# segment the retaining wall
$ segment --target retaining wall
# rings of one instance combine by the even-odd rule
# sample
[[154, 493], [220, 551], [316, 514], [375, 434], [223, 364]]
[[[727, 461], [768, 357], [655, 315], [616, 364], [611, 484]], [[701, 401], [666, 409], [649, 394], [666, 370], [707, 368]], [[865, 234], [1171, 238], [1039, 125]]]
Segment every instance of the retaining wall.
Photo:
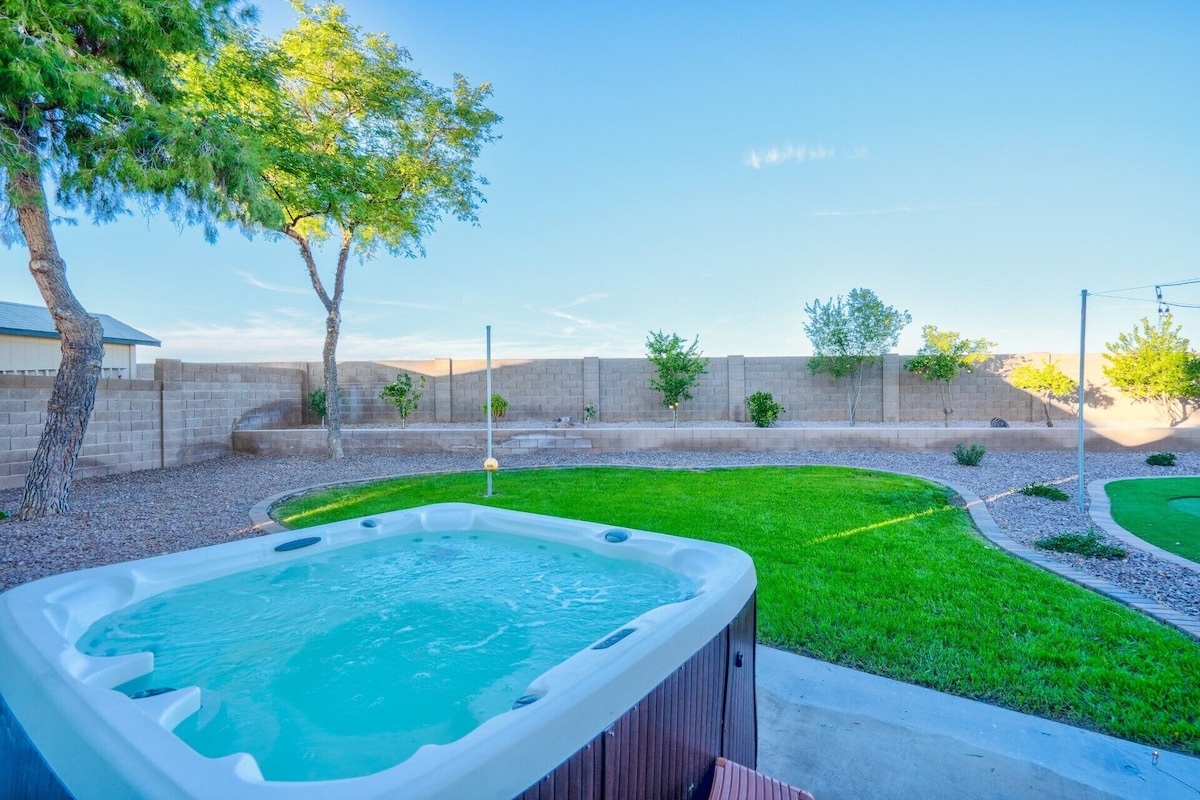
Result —
[[[561, 429], [496, 428], [493, 432], [493, 449], [497, 458], [540, 451], [567, 450], [600, 453], [647, 451], [899, 451], [951, 453], [957, 443], [980, 443], [992, 452], [1074, 451], [1077, 446], [1077, 428], [890, 428], [886, 427], [830, 428], [760, 428], [748, 427], [620, 428], [579, 426]], [[438, 429], [357, 428], [343, 430], [343, 447], [346, 453], [389, 453], [393, 454], [460, 453], [482, 455], [486, 450], [486, 430], [482, 428]], [[1085, 430], [1085, 446], [1089, 452], [1200, 450], [1200, 428], [1089, 428]], [[234, 450], [250, 454], [316, 456], [327, 453], [323, 430], [308, 428], [288, 430], [241, 430], [233, 433]]]

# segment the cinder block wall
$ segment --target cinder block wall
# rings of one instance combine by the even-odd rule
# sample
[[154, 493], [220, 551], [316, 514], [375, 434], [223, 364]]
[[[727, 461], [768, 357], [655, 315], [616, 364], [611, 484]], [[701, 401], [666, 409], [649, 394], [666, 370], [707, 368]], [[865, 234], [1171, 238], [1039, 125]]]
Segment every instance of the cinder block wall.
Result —
[[[139, 365], [138, 381], [106, 380], [99, 383], [96, 406], [75, 474], [92, 476], [191, 463], [231, 452], [233, 430], [292, 428], [317, 422], [307, 410], [306, 392], [323, 383], [321, 363], [194, 364], [160, 358], [154, 365]], [[648, 385], [654, 369], [646, 358], [585, 359], [506, 359], [493, 361], [493, 390], [509, 400], [508, 420], [582, 418], [584, 405], [596, 405], [600, 422], [667, 421], [672, 416]], [[825, 374], [811, 374], [806, 357], [733, 357], [711, 358], [707, 372], [678, 410], [680, 421], [745, 420], [745, 398], [757, 391], [770, 392], [787, 410], [781, 419], [835, 422], [847, 420], [845, 385]], [[424, 396], [410, 423], [483, 421], [485, 366], [483, 360], [444, 360], [349, 362], [338, 364], [345, 424], [395, 424], [396, 411], [377, 395], [400, 371], [427, 378]], [[998, 416], [1011, 421], [1042, 421], [1041, 400], [1011, 386], [1007, 377], [1016, 365], [1052, 359], [1068, 376], [1078, 376], [1078, 355], [1037, 353], [998, 356], [952, 384], [955, 420], [984, 420]], [[0, 488], [22, 485], [42, 431], [53, 378], [0, 374]], [[861, 422], [940, 422], [944, 418], [937, 385], [902, 369], [905, 356], [891, 355], [867, 372], [856, 418]], [[1157, 408], [1133, 402], [1112, 388], [1103, 376], [1104, 358], [1099, 354], [1087, 356], [1087, 419], [1091, 425], [1164, 425]], [[1074, 402], [1056, 403], [1051, 416], [1060, 423], [1074, 420]], [[1200, 424], [1200, 412], [1183, 424], [1185, 428]]]
[[[303, 368], [238, 364], [186, 364], [173, 360], [160, 360], [148, 370], [139, 369], [139, 380], [102, 380], [98, 383], [95, 405], [74, 474], [78, 477], [91, 477], [194, 463], [231, 452], [235, 428], [294, 427], [300, 424], [300, 391], [304, 373]], [[53, 378], [0, 374], [0, 489], [23, 485], [44, 427]]]

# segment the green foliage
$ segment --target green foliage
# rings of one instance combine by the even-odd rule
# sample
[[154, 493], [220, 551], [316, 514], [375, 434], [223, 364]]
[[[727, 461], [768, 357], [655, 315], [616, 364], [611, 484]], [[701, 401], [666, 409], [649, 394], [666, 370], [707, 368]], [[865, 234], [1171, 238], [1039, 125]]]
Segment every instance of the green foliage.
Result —
[[1077, 391], [1078, 383], [1065, 374], [1053, 361], [1048, 360], [1038, 368], [1030, 363], [1020, 365], [1013, 370], [1010, 377], [1012, 385], [1017, 388], [1032, 392], [1038, 396], [1042, 402], [1047, 427], [1054, 427], [1050, 415], [1050, 402], [1052, 398], [1067, 399]]
[[[324, 387], [320, 387], [310, 391], [307, 394], [309, 406], [313, 413], [323, 420], [328, 417], [328, 411], [326, 399], [326, 391]], [[342, 391], [339, 387], [338, 394], [339, 399], [344, 396]]]
[[785, 413], [785, 409], [773, 399], [773, 395], [767, 392], [758, 391], [746, 399], [746, 404], [750, 418], [756, 427], [764, 428], [774, 425], [780, 413]]
[[[262, 159], [263, 189], [234, 216], [245, 228], [280, 233], [296, 245], [310, 281], [326, 312], [323, 358], [327, 374], [336, 377], [335, 365], [347, 266], [351, 255], [369, 259], [380, 249], [395, 255], [424, 255], [422, 241], [446, 215], [474, 224], [486, 180], [475, 173], [474, 163], [484, 144], [496, 139], [492, 131], [501, 118], [485, 106], [492, 93], [489, 84], [471, 85], [459, 74], [449, 89], [434, 85], [409, 66], [410, 54], [381, 34], [366, 33], [350, 23], [344, 8], [333, 3], [311, 6], [302, 0], [291, 0], [300, 20], [275, 42], [256, 41], [247, 35], [223, 47], [215, 65], [187, 64], [182, 71], [184, 85], [192, 101], [246, 142]], [[323, 279], [315, 258], [316, 248], [327, 239], [336, 242], [336, 262], [331, 281]], [[340, 413], [329, 418], [331, 456], [340, 457]]]
[[[491, 403], [492, 419], [498, 419], [504, 417], [507, 412], [509, 404], [507, 400], [498, 393], [493, 393], [491, 397]], [[488, 411], [488, 404], [485, 402], [480, 408], [486, 419]]]
[[595, 417], [597, 413], [596, 407], [592, 404], [584, 405], [583, 414], [583, 421], [585, 424]]
[[1154, 466], [1171, 467], [1176, 465], [1176, 454], [1168, 452], [1153, 453], [1145, 459], [1146, 464]]
[[1068, 501], [1069, 495], [1060, 489], [1056, 487], [1043, 484], [1031, 484], [1021, 488], [1020, 493], [1027, 496], [1033, 496], [1040, 497], [1054, 501]]
[[13, 211], [33, 205], [45, 207], [43, 176], [52, 176], [58, 200], [66, 208], [82, 207], [98, 222], [108, 222], [123, 212], [131, 198], [142, 208], [167, 210], [180, 223], [202, 223], [209, 238], [215, 237], [216, 214], [227, 207], [227, 193], [251, 196], [257, 189], [257, 171], [248, 151], [232, 131], [213, 123], [178, 90], [178, 65], [183, 58], [202, 65], [211, 63], [215, 46], [237, 34], [239, 24], [247, 18], [232, 0], [146, 3], [133, 0], [40, 0], [36, 2], [5, 3], [0, 34], [0, 61], [4, 64], [0, 95], [0, 170], [7, 178], [0, 202], [1, 237], [7, 244], [21, 240], [23, 233], [13, 225]]
[[650, 388], [662, 394], [662, 407], [673, 408], [681, 402], [693, 398], [690, 390], [706, 371], [709, 360], [703, 357], [698, 348], [698, 335], [689, 346], [684, 348], [685, 341], [675, 333], [668, 335], [651, 331], [647, 340], [647, 356], [657, 369], [657, 375], [649, 380]]
[[1107, 343], [1104, 359], [1109, 362], [1102, 370], [1113, 386], [1134, 400], [1157, 405], [1166, 422], [1173, 426], [1187, 417], [1189, 401], [1200, 398], [1200, 358], [1189, 349], [1189, 340], [1180, 335], [1180, 326], [1174, 325], [1172, 314], [1164, 314], [1155, 327], [1145, 317], [1131, 333], [1121, 334], [1116, 342]]
[[869, 289], [857, 288], [850, 291], [848, 299], [839, 296], [824, 303], [818, 300], [804, 307], [810, 319], [803, 327], [812, 344], [814, 354], [808, 363], [809, 370], [815, 374], [825, 372], [836, 378], [846, 378], [849, 424], [854, 425], [865, 369], [875, 364], [897, 344], [903, 328], [911, 322], [910, 314], [886, 305]]
[[965, 340], [955, 331], [940, 331], [934, 326], [927, 325], [922, 328], [923, 343], [916, 356], [907, 360], [903, 366], [906, 370], [937, 383], [942, 400], [945, 426], [950, 427], [953, 413], [952, 396], [952, 383], [961, 371], [971, 372], [990, 357], [996, 343], [985, 339]]
[[393, 381], [382, 388], [378, 396], [394, 406], [403, 424], [411, 413], [415, 412], [426, 385], [426, 379], [424, 375], [420, 376], [419, 382], [415, 386], [410, 373], [399, 373]]
[[0, 510], [0, 520], [6, 519], [8, 515], [4, 512]]
[[968, 446], [960, 442], [956, 444], [953, 454], [957, 463], [964, 466], [976, 466], [980, 464], [986, 452], [986, 447], [978, 443], [974, 443]]
[[1110, 559], [1122, 559], [1127, 557], [1128, 553], [1122, 548], [1105, 543], [1102, 537], [1092, 529], [1085, 533], [1067, 533], [1041, 538], [1035, 541], [1035, 547], [1045, 550], [1075, 554], [1087, 557]]

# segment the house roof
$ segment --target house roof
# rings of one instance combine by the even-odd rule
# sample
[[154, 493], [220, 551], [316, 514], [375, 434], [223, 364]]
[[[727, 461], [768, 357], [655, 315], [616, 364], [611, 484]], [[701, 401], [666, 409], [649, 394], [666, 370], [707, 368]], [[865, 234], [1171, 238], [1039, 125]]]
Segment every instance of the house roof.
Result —
[[[21, 304], [0, 301], [0, 334], [5, 334], [56, 339], [61, 337], [54, 326], [52, 315], [46, 307]], [[160, 346], [162, 342], [110, 316], [103, 314], [92, 314], [101, 321], [103, 342], [107, 343], [133, 345]]]

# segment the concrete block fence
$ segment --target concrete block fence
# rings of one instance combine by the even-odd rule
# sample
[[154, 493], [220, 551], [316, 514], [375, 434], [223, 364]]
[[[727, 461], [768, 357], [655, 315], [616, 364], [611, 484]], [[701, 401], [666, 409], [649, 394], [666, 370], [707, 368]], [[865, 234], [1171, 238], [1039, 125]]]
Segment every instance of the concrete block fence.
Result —
[[[318, 423], [307, 407], [306, 393], [323, 383], [321, 363], [203, 364], [164, 359], [139, 366], [137, 380], [103, 380], [75, 475], [87, 477], [195, 463], [239, 449], [259, 450], [246, 431], [268, 431], [284, 452], [311, 452], [308, 439], [321, 440], [320, 431], [300, 431], [290, 438], [282, 433]], [[570, 359], [493, 359], [493, 390], [509, 400], [508, 421], [547, 420], [568, 416], [580, 421], [585, 405], [597, 408], [599, 422], [670, 421], [671, 415], [648, 385], [654, 369], [646, 358], [582, 358]], [[840, 382], [808, 371], [808, 357], [712, 357], [707, 371], [678, 411], [680, 422], [746, 421], [745, 398], [758, 391], [770, 392], [787, 410], [780, 419], [835, 423], [847, 420], [845, 392]], [[344, 422], [348, 425], [395, 425], [396, 411], [377, 395], [401, 371], [426, 380], [424, 395], [409, 425], [433, 423], [484, 423], [485, 367], [483, 359], [430, 359], [339, 363]], [[588, 445], [577, 436], [534, 430], [503, 434], [512, 453], [543, 446], [604, 449], [798, 449], [907, 448], [942, 447], [945, 436], [962, 438], [960, 434], [860, 430], [818, 433], [781, 428], [767, 430], [710, 428], [691, 431], [591, 432]], [[1051, 358], [1070, 376], [1078, 373], [1078, 355], [1023, 354], [999, 356], [954, 383], [956, 420], [984, 420], [998, 416], [1011, 421], [1041, 421], [1041, 401], [1009, 385], [1006, 377], [1017, 364]], [[53, 378], [0, 374], [0, 488], [21, 486], [40, 437]], [[1150, 406], [1133, 404], [1105, 383], [1100, 355], [1087, 356], [1089, 425], [1135, 427], [1140, 433], [1097, 432], [1097, 447], [1151, 447], [1192, 449], [1188, 427], [1165, 430]], [[938, 387], [901, 369], [905, 357], [892, 355], [866, 374], [857, 420], [888, 425], [942, 421]], [[395, 449], [473, 450], [480, 440], [474, 434], [446, 430], [396, 433]], [[1073, 437], [1073, 407], [1057, 405], [1052, 414], [1061, 426], [1024, 444], [1032, 434], [1002, 431], [986, 435], [1004, 437], [988, 448], [1060, 447], [1059, 439]], [[370, 434], [384, 443], [392, 433]]]

